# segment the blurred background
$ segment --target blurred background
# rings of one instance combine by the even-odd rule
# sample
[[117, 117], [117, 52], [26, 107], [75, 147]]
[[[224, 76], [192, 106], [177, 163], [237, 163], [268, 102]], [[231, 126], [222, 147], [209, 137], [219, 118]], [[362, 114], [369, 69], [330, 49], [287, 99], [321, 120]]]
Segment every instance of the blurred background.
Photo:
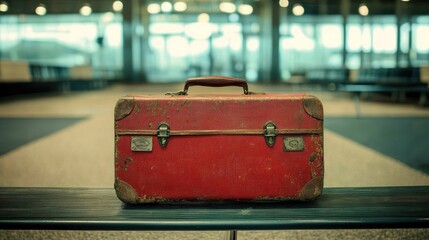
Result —
[[76, 79], [145, 82], [155, 83], [181, 81], [188, 77], [207, 75], [224, 75], [244, 78], [251, 82], [301, 82], [317, 80], [343, 82], [368, 81], [394, 81], [417, 82], [428, 77], [427, 70], [420, 70], [429, 64], [429, 2], [422, 0], [279, 0], [241, 0], [237, 1], [223, 0], [125, 0], [121, 1], [105, 0], [21, 0], [5, 1], [1, 0], [0, 5], [0, 69], [10, 68], [11, 64], [18, 68], [28, 65], [29, 70], [10, 76], [7, 70], [0, 71], [0, 81], [10, 80], [40, 82]]

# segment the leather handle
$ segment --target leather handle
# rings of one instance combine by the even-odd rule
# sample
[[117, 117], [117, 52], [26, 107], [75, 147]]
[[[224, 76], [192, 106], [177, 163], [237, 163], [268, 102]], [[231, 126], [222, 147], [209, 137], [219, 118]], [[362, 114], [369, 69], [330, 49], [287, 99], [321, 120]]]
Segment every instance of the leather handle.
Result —
[[228, 77], [220, 76], [202, 76], [204, 77], [188, 78], [187, 80], [184, 87], [183, 93], [186, 95], [188, 90], [190, 86], [199, 86], [218, 87], [235, 86], [242, 87], [245, 95], [249, 94], [247, 82], [244, 79]]

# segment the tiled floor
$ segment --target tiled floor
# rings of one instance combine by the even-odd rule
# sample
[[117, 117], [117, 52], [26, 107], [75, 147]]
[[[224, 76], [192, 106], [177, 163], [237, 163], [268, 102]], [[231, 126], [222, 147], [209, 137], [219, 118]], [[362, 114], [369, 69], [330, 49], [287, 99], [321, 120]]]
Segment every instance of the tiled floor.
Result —
[[[68, 119], [79, 118], [80, 120], [72, 124], [66, 125], [48, 134], [43, 134], [33, 141], [29, 141], [0, 155], [0, 186], [63, 187], [112, 187], [114, 178], [113, 165], [113, 111], [116, 100], [121, 96], [130, 93], [161, 93], [180, 90], [182, 86], [178, 84], [166, 84], [162, 85], [116, 85], [100, 91], [19, 98], [0, 101], [0, 118], [31, 119], [49, 118], [56, 119]], [[325, 187], [351, 186], [425, 185], [429, 185], [429, 175], [394, 158], [390, 155], [370, 147], [364, 143], [356, 141], [338, 132], [326, 129], [325, 134]], [[424, 119], [429, 118], [429, 108], [422, 108], [412, 104], [401, 104], [385, 102], [365, 101], [356, 102], [349, 94], [337, 93], [311, 92], [323, 101], [327, 125], [330, 118], [347, 117], [353, 118], [376, 117], [380, 118], [417, 117]], [[251, 90], [255, 92], [290, 92], [290, 88], [284, 86], [252, 85]], [[296, 231], [287, 234], [272, 232], [263, 233], [265, 237], [272, 239], [297, 238]], [[190, 90], [190, 94], [199, 92], [208, 93], [214, 89], [195, 87]], [[220, 89], [216, 87], [215, 92], [240, 92], [233, 88]], [[242, 234], [240, 239], [253, 239], [251, 232]], [[385, 141], [396, 141], [390, 136], [385, 136]], [[153, 236], [138, 235], [145, 239], [154, 239]], [[386, 232], [378, 233], [372, 236], [382, 236]], [[421, 160], [429, 164], [429, 158]], [[410, 139], [414, 136], [403, 136]], [[6, 232], [0, 232], [0, 237]], [[154, 235], [160, 238], [164, 235]], [[132, 235], [131, 239], [138, 239]], [[302, 92], [307, 90], [297, 89]], [[429, 137], [429, 125], [427, 131]], [[358, 234], [352, 236], [363, 236]], [[413, 152], [412, 148], [408, 151]]]

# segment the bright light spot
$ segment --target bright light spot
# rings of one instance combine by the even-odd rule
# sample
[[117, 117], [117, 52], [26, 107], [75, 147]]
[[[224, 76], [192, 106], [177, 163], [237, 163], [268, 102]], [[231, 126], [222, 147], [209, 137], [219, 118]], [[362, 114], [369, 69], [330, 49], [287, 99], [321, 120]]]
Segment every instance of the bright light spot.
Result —
[[170, 56], [175, 57], [185, 57], [188, 55], [189, 49], [189, 45], [188, 41], [185, 37], [181, 36], [171, 36], [173, 37], [169, 37], [167, 41], [167, 50]]
[[184, 25], [179, 23], [164, 23], [160, 22], [158, 23], [154, 23], [150, 24], [149, 31], [150, 33], [155, 34], [180, 34], [184, 32]]
[[81, 11], [79, 11], [81, 15], [86, 16], [87, 16], [91, 15], [92, 11], [91, 7], [88, 5], [83, 5], [80, 10]]
[[116, 47], [120, 47], [122, 43], [122, 24], [118, 23], [114, 23], [107, 25], [105, 29], [106, 43], [109, 46]]
[[328, 48], [332, 48], [336, 49], [341, 47], [342, 43], [342, 31], [340, 26], [332, 24], [328, 25], [324, 25], [320, 27], [321, 37], [321, 42], [324, 47]]
[[252, 14], [253, 10], [253, 7], [251, 5], [247, 4], [242, 4], [238, 6], [238, 12], [243, 15], [248, 15]]
[[416, 41], [416, 49], [417, 53], [427, 53], [429, 50], [429, 43], [428, 38], [429, 26], [427, 25], [418, 25], [415, 27]]
[[240, 34], [231, 34], [230, 37], [230, 46], [231, 50], [235, 51], [236, 52], [241, 51], [242, 47], [242, 35]]
[[0, 12], [7, 12], [8, 10], [8, 6], [6, 2], [1, 2], [0, 5]]
[[225, 37], [216, 37], [218, 38], [214, 38], [213, 43], [214, 48], [224, 48], [228, 46], [228, 39]]
[[185, 34], [189, 37], [195, 39], [208, 39], [211, 35], [212, 33], [217, 31], [216, 27], [218, 27], [215, 25], [210, 23], [204, 22], [197, 22], [199, 23], [195, 23], [187, 24], [185, 28]]
[[47, 10], [45, 6], [41, 4], [40, 5], [36, 7], [35, 12], [37, 15], [42, 16], [46, 14], [47, 12]]
[[297, 37], [298, 38], [303, 37], [305, 38], [306, 36], [303, 31], [303, 28], [298, 25], [294, 24], [290, 27], [290, 32], [293, 37]]
[[[371, 47], [372, 41], [373, 41], [371, 37], [370, 27], [367, 25], [353, 24], [349, 24], [347, 34], [348, 35], [347, 40], [347, 49], [350, 51], [361, 51], [359, 50], [369, 51]], [[393, 33], [391, 28], [387, 27], [383, 27], [382, 31], [386, 34], [392, 35], [396, 35], [396, 29]], [[392, 41], [387, 41], [386, 44], [391, 46], [386, 47], [389, 48], [396, 47], [396, 43], [393, 47], [392, 45]], [[374, 43], [381, 45], [382, 43], [378, 39], [374, 39]], [[377, 44], [377, 48], [381, 47]], [[381, 34], [380, 32], [376, 34]], [[331, 31], [328, 33], [331, 34]], [[379, 31], [381, 30], [376, 30]]]
[[411, 0], [400, 0], [403, 2], [409, 2]]
[[279, 0], [279, 3], [280, 7], [284, 7], [285, 8], [289, 6], [289, 1], [287, 0]]
[[153, 36], [149, 38], [149, 45], [151, 49], [154, 49], [160, 51], [164, 50], [164, 44], [165, 46], [164, 39], [164, 38], [160, 36]]
[[203, 54], [207, 52], [208, 52], [209, 46], [209, 44], [207, 40], [195, 40], [197, 41], [192, 41], [190, 45], [190, 54], [193, 56], [195, 56]]
[[356, 25], [353, 25], [349, 26], [347, 42], [347, 46], [349, 51], [357, 51], [361, 49], [362, 37], [360, 26]]
[[359, 14], [362, 16], [367, 16], [369, 14], [369, 10], [367, 6], [365, 4], [361, 4], [358, 9]]
[[221, 26], [221, 31], [225, 34], [236, 33], [241, 32], [242, 28], [241, 29], [241, 24], [233, 23], [229, 23], [231, 24], [225, 24]]
[[362, 46], [363, 50], [368, 51], [370, 51], [372, 43], [371, 32], [370, 26], [367, 24], [366, 23], [363, 27], [362, 36]]
[[161, 10], [161, 9], [160, 5], [155, 3], [152, 3], [148, 5], [147, 8], [148, 13], [152, 14], [156, 14], [160, 12]]
[[296, 16], [300, 16], [304, 14], [305, 10], [303, 6], [300, 4], [295, 4], [292, 9], [292, 13]]
[[114, 19], [114, 14], [112, 12], [108, 12], [104, 14], [103, 14], [100, 19], [100, 22], [104, 23], [108, 23], [113, 21]]
[[297, 38], [286, 38], [281, 41], [282, 50], [283, 49], [287, 50], [287, 49], [303, 51], [311, 51], [314, 49], [315, 45], [314, 41], [310, 39], [301, 38], [303, 39]]
[[161, 10], [164, 12], [171, 12], [173, 7], [171, 3], [169, 2], [162, 2], [161, 6]]
[[241, 51], [241, 50], [243, 46], [242, 40], [242, 36], [237, 34], [233, 34], [235, 35], [231, 35], [229, 48], [230, 47], [232, 51], [237, 52]]
[[230, 22], [238, 22], [239, 20], [239, 15], [237, 13], [233, 13], [229, 15], [228, 18]]
[[309, 37], [304, 33], [303, 28], [298, 25], [292, 25], [290, 31], [291, 29], [291, 37], [283, 38], [281, 41], [281, 45], [283, 49], [287, 49], [303, 51], [313, 51], [315, 47], [315, 42], [313, 38]]
[[234, 13], [236, 10], [236, 5], [235, 7], [234, 3], [228, 2], [221, 2], [219, 5], [220, 12], [221, 11], [225, 13]]
[[174, 10], [178, 12], [183, 12], [187, 10], [187, 4], [184, 2], [176, 2], [174, 5]]
[[396, 50], [396, 37], [397, 35], [396, 26], [391, 25], [393, 26], [374, 25], [373, 28], [373, 48], [375, 52], [379, 52], [394, 53]]
[[112, 5], [112, 7], [115, 12], [119, 12], [123, 10], [123, 3], [120, 1], [114, 1]]
[[250, 51], [257, 51], [259, 48], [259, 39], [255, 38], [251, 38], [253, 39], [249, 39], [247, 42], [247, 49]]
[[209, 22], [210, 20], [210, 16], [206, 13], [202, 13], [198, 15], [197, 21], [200, 22]]

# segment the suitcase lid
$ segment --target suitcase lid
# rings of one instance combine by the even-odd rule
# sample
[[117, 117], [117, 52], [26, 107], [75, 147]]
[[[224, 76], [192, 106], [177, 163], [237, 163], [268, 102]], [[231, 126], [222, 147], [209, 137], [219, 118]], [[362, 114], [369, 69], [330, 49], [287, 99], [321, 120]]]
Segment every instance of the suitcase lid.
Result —
[[[160, 140], [167, 139], [171, 136], [204, 135], [265, 135], [266, 141], [269, 146], [273, 135], [323, 134], [323, 108], [321, 103], [316, 97], [305, 94], [256, 94], [249, 91], [246, 82], [241, 79], [221, 77], [209, 77], [187, 79], [184, 90], [174, 93], [168, 93], [164, 95], [129, 95], [119, 100], [115, 109], [115, 130], [117, 135], [157, 135]], [[244, 94], [207, 94], [187, 95], [189, 87], [195, 85], [215, 87], [236, 86], [242, 87]]]

